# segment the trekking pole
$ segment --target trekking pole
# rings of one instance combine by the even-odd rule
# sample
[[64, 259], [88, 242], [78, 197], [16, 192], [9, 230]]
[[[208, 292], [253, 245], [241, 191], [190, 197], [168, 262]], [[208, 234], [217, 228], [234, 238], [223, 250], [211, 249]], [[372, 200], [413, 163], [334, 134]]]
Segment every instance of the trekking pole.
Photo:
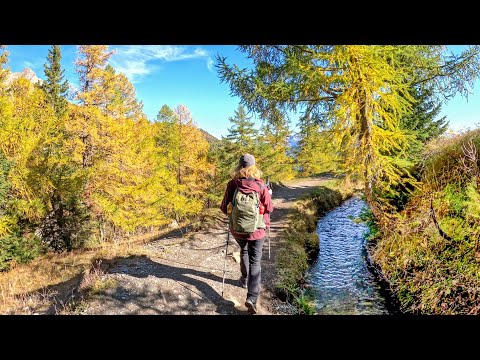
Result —
[[269, 260], [270, 258], [270, 225], [271, 227], [270, 220], [270, 214], [268, 214], [269, 219], [268, 234], [268, 248]]
[[[270, 225], [271, 227], [270, 218], [270, 214], [268, 214], [269, 221], [268, 232], [268, 248], [269, 260], [271, 256], [270, 235]], [[270, 191], [271, 187], [269, 180], [269, 177], [267, 175], [267, 187]]]
[[224, 291], [224, 286], [226, 270], [226, 264], [228, 249], [229, 239], [230, 235], [230, 231], [231, 230], [227, 229], [227, 240], [225, 253], [224, 266], [223, 274], [222, 285], [222, 297], [223, 299]]

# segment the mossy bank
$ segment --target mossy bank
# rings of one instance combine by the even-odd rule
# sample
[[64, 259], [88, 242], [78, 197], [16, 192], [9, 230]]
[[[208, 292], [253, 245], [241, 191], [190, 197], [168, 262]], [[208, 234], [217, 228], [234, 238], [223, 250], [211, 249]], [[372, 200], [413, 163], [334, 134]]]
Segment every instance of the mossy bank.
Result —
[[419, 187], [411, 194], [405, 207], [390, 223], [389, 228], [383, 229], [374, 236], [375, 243], [370, 249], [371, 258], [378, 267], [401, 303], [402, 311], [417, 314], [480, 314], [480, 195], [479, 191], [480, 177], [480, 130], [474, 130], [462, 135], [443, 139], [430, 144], [426, 149], [419, 177]]

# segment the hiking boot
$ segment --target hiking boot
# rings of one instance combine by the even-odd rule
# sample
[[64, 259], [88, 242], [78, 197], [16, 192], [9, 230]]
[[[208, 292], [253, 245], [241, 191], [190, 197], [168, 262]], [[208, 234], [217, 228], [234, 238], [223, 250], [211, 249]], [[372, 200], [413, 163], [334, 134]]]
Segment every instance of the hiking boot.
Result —
[[249, 313], [252, 314], [256, 314], [257, 312], [256, 306], [251, 299], [247, 299], [245, 303], [245, 305], [247, 308]]
[[239, 282], [239, 286], [245, 289], [247, 289], [247, 278], [245, 278], [242, 276], [241, 278], [240, 276]]

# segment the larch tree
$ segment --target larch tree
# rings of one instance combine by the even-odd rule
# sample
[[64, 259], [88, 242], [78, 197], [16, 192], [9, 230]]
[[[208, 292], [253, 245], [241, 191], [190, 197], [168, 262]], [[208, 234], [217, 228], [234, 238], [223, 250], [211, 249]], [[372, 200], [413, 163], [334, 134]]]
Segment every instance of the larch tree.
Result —
[[6, 51], [6, 45], [0, 45], [0, 95], [1, 95], [5, 87], [5, 81], [9, 73], [9, 70], [6, 66], [6, 65], [8, 61], [8, 51]]
[[83, 105], [88, 106], [92, 105], [97, 106], [101, 105], [104, 94], [104, 81], [106, 69], [108, 61], [114, 52], [109, 50], [107, 45], [80, 45], [78, 48], [78, 55], [75, 63], [76, 67], [76, 71], [79, 77], [79, 84], [80, 88], [76, 98]]
[[434, 86], [436, 92], [448, 97], [458, 93], [466, 94], [478, 75], [480, 47], [471, 47], [458, 56], [446, 56], [442, 46], [365, 46], [359, 45], [345, 46], [323, 45], [252, 45], [239, 47], [253, 62], [253, 69], [243, 69], [227, 64], [226, 59], [218, 56], [216, 64], [221, 79], [229, 84], [233, 95], [238, 95], [249, 109], [260, 113], [273, 106], [285, 111], [299, 111], [308, 115], [334, 134], [336, 140], [345, 148], [345, 166], [351, 173], [361, 174], [365, 183], [365, 194], [373, 213], [378, 219], [382, 218], [382, 200], [375, 192], [376, 187], [388, 187], [397, 184], [405, 170], [407, 164], [405, 151], [408, 146], [408, 135], [399, 127], [400, 118], [411, 111], [414, 100], [409, 93], [411, 85]]
[[72, 106], [69, 116], [69, 130], [76, 135], [78, 140], [75, 144], [75, 152], [80, 155], [80, 160], [83, 171], [83, 175], [86, 179], [82, 199], [89, 212], [93, 225], [100, 233], [99, 237], [103, 239], [106, 231], [105, 223], [112, 220], [110, 214], [116, 209], [115, 202], [109, 199], [109, 191], [117, 186], [118, 176], [118, 153], [129, 141], [129, 137], [123, 137], [122, 130], [123, 119], [116, 119], [110, 116], [106, 108], [108, 104], [108, 94], [105, 90], [113, 87], [114, 79], [108, 76], [107, 68], [109, 59], [113, 52], [109, 51], [108, 46], [100, 45], [83, 45], [78, 47], [78, 54], [75, 64], [77, 73], [79, 77], [79, 90], [76, 95], [76, 100], [81, 104]]
[[11, 102], [7, 106], [3, 107], [4, 113], [0, 115], [0, 150], [12, 165], [9, 174], [9, 181], [11, 185], [11, 195], [13, 200], [10, 204], [10, 208], [15, 217], [25, 224], [24, 231], [40, 225], [48, 212], [52, 195], [55, 190], [55, 185], [52, 181], [54, 171], [60, 162], [58, 154], [51, 154], [52, 144], [61, 143], [61, 135], [57, 129], [57, 119], [53, 107], [45, 106], [46, 100], [43, 91], [35, 87], [28, 79], [18, 78], [13, 81], [10, 88]]
[[83, 171], [83, 175], [86, 179], [82, 198], [86, 207], [95, 218], [99, 218], [101, 211], [92, 197], [97, 187], [96, 179], [101, 172], [93, 167], [102, 165], [104, 161], [108, 161], [111, 149], [108, 148], [110, 144], [117, 145], [111, 136], [115, 125], [112, 120], [103, 114], [101, 107], [104, 103], [104, 82], [106, 69], [108, 61], [112, 54], [105, 45], [80, 45], [78, 49], [78, 55], [75, 61], [76, 71], [79, 77], [79, 89], [75, 97], [80, 105], [72, 105], [69, 113], [68, 130], [75, 134], [80, 141], [75, 142], [75, 153], [80, 155], [80, 160]]
[[157, 159], [157, 170], [156, 174], [165, 186], [166, 192], [163, 197], [157, 200], [157, 205], [164, 209], [166, 216], [176, 217], [179, 218], [177, 214], [182, 213], [182, 206], [187, 202], [186, 191], [185, 187], [181, 185], [181, 173], [180, 169], [181, 147], [181, 139], [180, 126], [176, 113], [169, 107], [163, 104], [157, 116], [157, 121], [155, 124], [155, 135]]
[[145, 117], [143, 113], [143, 103], [138, 101], [134, 87], [125, 75], [121, 73], [116, 73], [115, 69], [110, 65], [107, 65], [102, 76], [102, 92], [104, 97], [98, 105], [103, 109], [105, 114], [117, 118], [123, 118], [137, 120], [143, 117]]
[[179, 173], [178, 179], [180, 185], [184, 185], [188, 193], [189, 203], [189, 208], [197, 212], [203, 208], [205, 199], [205, 193], [209, 186], [208, 181], [208, 176], [213, 170], [213, 164], [208, 163], [208, 151], [210, 146], [204, 135], [198, 128], [196, 124], [193, 120], [189, 109], [183, 105], [178, 105], [174, 112], [178, 120], [180, 135], [180, 148], [178, 161]]
[[166, 185], [159, 176], [164, 175], [161, 161], [156, 158], [158, 154], [152, 125], [147, 121], [143, 113], [143, 104], [137, 100], [134, 87], [124, 74], [118, 73], [107, 62], [112, 53], [106, 46], [85, 46], [79, 48], [79, 58], [76, 62], [80, 81], [80, 90], [76, 98], [84, 105], [76, 108], [72, 123], [76, 126], [76, 132], [81, 140], [82, 162], [88, 177], [85, 195], [86, 202], [96, 223], [99, 239], [116, 238], [126, 232], [132, 232], [165, 223], [168, 216], [163, 211], [159, 197], [166, 193]]
[[82, 163], [84, 168], [90, 167], [92, 163], [92, 159], [94, 155], [95, 144], [92, 143], [92, 136], [98, 133], [98, 127], [102, 125], [97, 118], [98, 111], [90, 107], [100, 108], [104, 103], [104, 86], [105, 74], [109, 59], [114, 52], [108, 51], [108, 46], [104, 45], [82, 45], [78, 47], [78, 55], [75, 63], [76, 67], [76, 71], [79, 77], [79, 90], [76, 95], [76, 99], [84, 106], [75, 108], [81, 113], [76, 116], [77, 130], [78, 134], [84, 145], [82, 156]]
[[310, 176], [318, 174], [322, 172], [331, 171], [339, 171], [339, 165], [341, 149], [338, 144], [336, 144], [331, 133], [322, 129], [320, 125], [312, 121], [310, 117], [300, 118], [299, 125], [298, 142], [294, 150], [296, 165], [301, 176]]
[[214, 165], [208, 162], [208, 156], [209, 144], [204, 135], [196, 125], [192, 118], [189, 110], [182, 104], [173, 110], [164, 104], [157, 116], [157, 130], [156, 135], [158, 150], [164, 162], [160, 165], [166, 168], [170, 174], [175, 174], [175, 183], [171, 177], [164, 174], [165, 182], [169, 190], [168, 211], [175, 216], [177, 221], [186, 216], [197, 214], [202, 210], [205, 204], [209, 178], [214, 169]]

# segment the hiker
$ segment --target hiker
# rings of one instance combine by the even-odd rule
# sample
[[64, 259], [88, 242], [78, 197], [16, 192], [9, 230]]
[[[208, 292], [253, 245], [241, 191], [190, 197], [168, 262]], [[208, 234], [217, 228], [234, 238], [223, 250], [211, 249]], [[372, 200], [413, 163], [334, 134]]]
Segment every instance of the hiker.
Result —
[[260, 178], [263, 173], [257, 168], [254, 156], [250, 154], [245, 154], [240, 157], [238, 165], [232, 174], [232, 180], [228, 183], [220, 209], [225, 214], [229, 215], [229, 228], [232, 235], [240, 246], [240, 264], [241, 276], [239, 281], [241, 286], [248, 289], [245, 305], [251, 314], [255, 314], [257, 310], [256, 305], [260, 290], [261, 272], [261, 262], [263, 246], [266, 233], [265, 229], [270, 226], [270, 214], [274, 208], [271, 199], [271, 191]]

